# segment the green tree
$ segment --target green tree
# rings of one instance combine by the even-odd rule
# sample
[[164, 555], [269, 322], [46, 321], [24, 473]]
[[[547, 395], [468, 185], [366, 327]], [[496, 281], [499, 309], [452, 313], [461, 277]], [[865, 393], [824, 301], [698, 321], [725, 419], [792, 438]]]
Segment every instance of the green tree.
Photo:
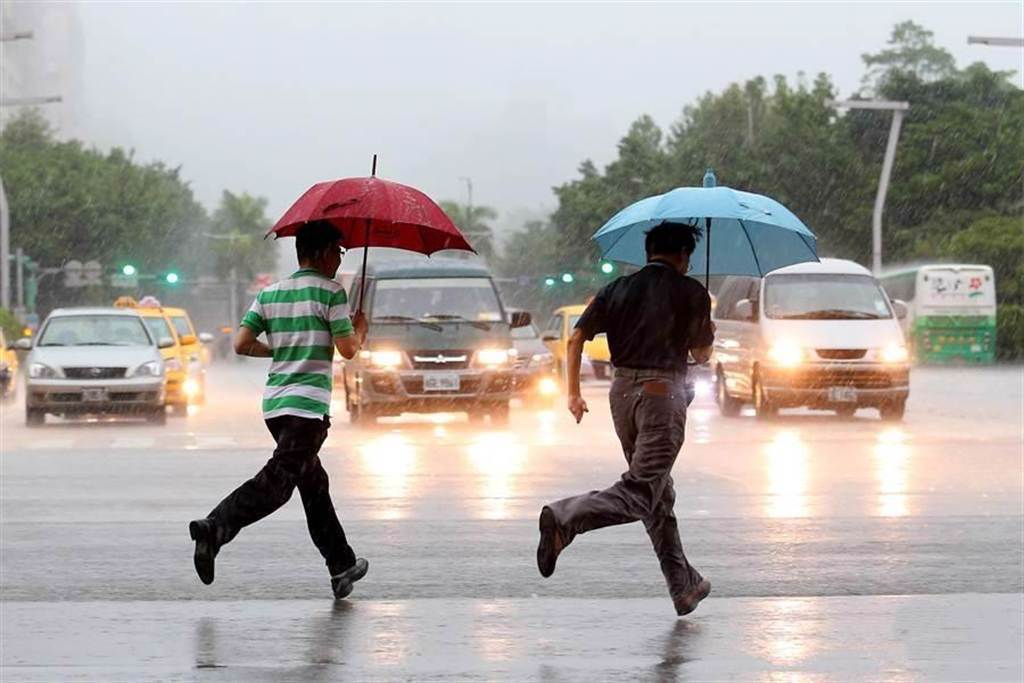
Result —
[[450, 200], [440, 201], [440, 206], [444, 210], [466, 238], [482, 257], [489, 261], [495, 257], [495, 248], [493, 232], [490, 222], [498, 217], [497, 211], [491, 207], [482, 205], [470, 207]]
[[941, 248], [941, 255], [962, 262], [986, 264], [992, 267], [995, 275], [998, 300], [1000, 304], [1024, 305], [1024, 219], [1019, 214], [1015, 216], [992, 215], [977, 219], [966, 228], [948, 238]]
[[210, 250], [214, 257], [214, 269], [222, 277], [227, 277], [233, 272], [244, 282], [250, 282], [257, 273], [275, 271], [277, 253], [272, 240], [265, 240], [264, 236], [272, 225], [266, 214], [267, 200], [261, 197], [254, 197], [246, 193], [236, 194], [226, 190], [222, 194], [220, 203], [213, 214], [211, 224]]
[[[177, 170], [160, 163], [138, 164], [131, 153], [116, 147], [107, 153], [85, 148], [79, 140], [58, 141], [39, 112], [28, 110], [9, 122], [0, 135], [0, 163], [10, 207], [12, 249], [19, 247], [44, 267], [58, 267], [70, 259], [100, 261], [110, 273], [122, 263], [133, 263], [141, 272], [157, 273], [169, 268], [191, 272], [181, 250], [190, 236], [206, 227], [207, 215]], [[66, 289], [59, 276], [42, 280], [37, 304], [42, 313], [59, 304], [108, 303], [116, 293], [105, 285], [79, 289]]]
[[888, 42], [888, 47], [876, 53], [863, 53], [862, 58], [868, 71], [861, 81], [867, 92], [877, 92], [882, 88], [895, 73], [910, 74], [925, 82], [952, 77], [956, 72], [955, 60], [950, 52], [933, 44], [934, 33], [911, 21], [904, 21], [894, 27]]

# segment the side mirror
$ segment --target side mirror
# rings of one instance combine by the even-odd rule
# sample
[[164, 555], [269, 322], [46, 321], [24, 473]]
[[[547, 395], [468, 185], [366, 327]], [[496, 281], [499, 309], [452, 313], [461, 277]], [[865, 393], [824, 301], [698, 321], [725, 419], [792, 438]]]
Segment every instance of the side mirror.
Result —
[[907, 304], [903, 301], [898, 299], [894, 299], [891, 301], [896, 319], [903, 320], [907, 318], [909, 310]]
[[541, 339], [544, 342], [555, 342], [559, 340], [558, 334], [554, 332], [549, 331], [542, 334]]
[[181, 343], [184, 345], [189, 345], [197, 343], [197, 339], [196, 335], [190, 334], [181, 336]]
[[754, 305], [752, 301], [748, 299], [740, 299], [735, 305], [734, 309], [735, 313], [735, 317], [741, 320], [750, 321], [754, 321]]
[[13, 345], [15, 349], [27, 351], [32, 349], [32, 340], [28, 338], [23, 338], [18, 340]]
[[173, 339], [169, 337], [161, 337], [158, 341], [157, 347], [162, 349], [172, 347], [176, 344]]
[[532, 321], [532, 317], [530, 313], [526, 311], [514, 311], [511, 316], [511, 328], [521, 328], [530, 325]]
[[201, 332], [198, 336], [199, 341], [205, 344], [214, 342], [214, 337], [211, 333], [205, 332]]

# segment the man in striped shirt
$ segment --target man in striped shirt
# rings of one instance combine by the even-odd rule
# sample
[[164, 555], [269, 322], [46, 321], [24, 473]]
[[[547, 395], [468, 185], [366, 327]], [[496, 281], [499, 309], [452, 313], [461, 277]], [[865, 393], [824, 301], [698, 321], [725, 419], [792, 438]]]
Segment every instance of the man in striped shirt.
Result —
[[[333, 279], [341, 262], [340, 234], [327, 222], [312, 222], [302, 227], [295, 240], [300, 269], [291, 276], [262, 290], [244, 317], [234, 341], [236, 354], [272, 358], [262, 404], [264, 419], [277, 444], [274, 454], [258, 474], [226, 497], [207, 517], [189, 523], [190, 536], [196, 543], [194, 561], [199, 578], [207, 585], [214, 581], [214, 563], [217, 552], [243, 528], [272, 513], [287, 502], [295, 488], [299, 489], [311, 538], [326, 561], [335, 598], [345, 598], [369, 568], [366, 559], [357, 558], [348, 543], [330, 497], [328, 477], [317, 455], [330, 427], [329, 411], [332, 385], [332, 360], [335, 349], [346, 358], [354, 357], [364, 342], [368, 324], [361, 312], [350, 318], [344, 288]], [[259, 341], [260, 334], [266, 334], [266, 343]]]

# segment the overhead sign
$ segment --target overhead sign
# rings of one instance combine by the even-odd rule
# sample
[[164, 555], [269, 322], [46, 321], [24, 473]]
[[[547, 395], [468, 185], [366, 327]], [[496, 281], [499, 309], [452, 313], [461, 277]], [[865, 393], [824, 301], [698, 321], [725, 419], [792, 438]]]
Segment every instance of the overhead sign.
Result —
[[84, 263], [80, 261], [72, 259], [65, 263], [63, 269], [65, 278], [64, 283], [66, 287], [75, 288], [102, 284], [103, 269], [99, 261], [91, 260]]
[[137, 288], [138, 284], [138, 275], [135, 273], [128, 275], [121, 273], [116, 273], [110, 276], [110, 282], [111, 286], [119, 288]]

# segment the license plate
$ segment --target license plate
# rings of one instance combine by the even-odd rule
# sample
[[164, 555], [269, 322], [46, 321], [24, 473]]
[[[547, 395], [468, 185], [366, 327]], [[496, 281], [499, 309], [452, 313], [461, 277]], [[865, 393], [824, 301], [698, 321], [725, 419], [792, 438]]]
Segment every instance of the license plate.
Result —
[[84, 402], [95, 402], [104, 401], [106, 398], [106, 389], [97, 389], [84, 389], [82, 397]]
[[832, 402], [856, 402], [857, 398], [857, 393], [855, 387], [831, 387], [829, 390], [829, 400]]
[[460, 387], [460, 379], [458, 374], [454, 373], [432, 373], [424, 375], [423, 383], [424, 391], [458, 391]]

